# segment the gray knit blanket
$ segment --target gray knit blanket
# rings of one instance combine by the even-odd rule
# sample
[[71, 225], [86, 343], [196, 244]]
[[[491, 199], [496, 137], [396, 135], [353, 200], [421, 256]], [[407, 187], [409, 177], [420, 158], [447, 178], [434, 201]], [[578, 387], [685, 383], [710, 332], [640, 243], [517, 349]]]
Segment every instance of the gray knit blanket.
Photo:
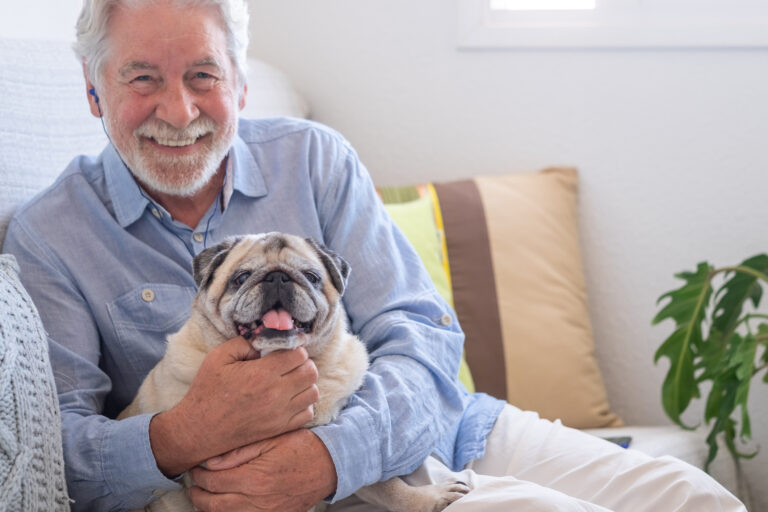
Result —
[[34, 304], [18, 280], [18, 268], [13, 256], [0, 254], [0, 512], [68, 511], [69, 503], [66, 488], [61, 441], [61, 421], [53, 375], [49, 362], [47, 338]]

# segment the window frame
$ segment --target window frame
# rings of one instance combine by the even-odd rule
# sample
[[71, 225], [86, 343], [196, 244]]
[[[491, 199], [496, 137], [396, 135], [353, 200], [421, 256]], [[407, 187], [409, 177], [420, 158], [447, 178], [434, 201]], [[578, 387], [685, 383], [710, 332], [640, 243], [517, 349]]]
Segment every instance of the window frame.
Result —
[[737, 6], [738, 11], [725, 0], [710, 2], [692, 14], [690, 8], [663, 1], [633, 0], [599, 0], [595, 10], [507, 11], [491, 11], [490, 0], [458, 0], [459, 49], [508, 49], [632, 48], [768, 48], [768, 6], [754, 5]]

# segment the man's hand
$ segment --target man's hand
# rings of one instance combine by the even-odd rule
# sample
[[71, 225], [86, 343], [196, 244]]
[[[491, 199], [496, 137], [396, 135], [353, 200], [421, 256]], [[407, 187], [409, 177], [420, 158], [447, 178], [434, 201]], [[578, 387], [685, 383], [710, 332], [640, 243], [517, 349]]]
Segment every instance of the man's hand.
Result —
[[302, 429], [249, 445], [208, 461], [208, 469], [198, 467], [189, 471], [196, 485], [187, 491], [193, 503], [200, 511], [258, 511], [305, 512], [313, 506], [335, 492], [337, 481], [335, 466], [323, 442], [309, 430]]
[[173, 408], [155, 416], [150, 423], [150, 441], [159, 469], [169, 476], [180, 474], [210, 457], [302, 427], [313, 418], [313, 404], [318, 400], [317, 369], [303, 348], [274, 352], [260, 359], [247, 341], [240, 336], [219, 346], [206, 356], [184, 398]]

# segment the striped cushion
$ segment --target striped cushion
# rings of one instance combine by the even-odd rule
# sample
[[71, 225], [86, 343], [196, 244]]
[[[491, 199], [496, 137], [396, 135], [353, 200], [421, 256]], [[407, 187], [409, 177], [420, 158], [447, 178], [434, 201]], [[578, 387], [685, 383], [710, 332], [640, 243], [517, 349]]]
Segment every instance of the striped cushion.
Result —
[[[477, 390], [502, 398], [523, 409], [535, 410], [544, 418], [562, 420], [564, 424], [580, 429], [621, 425], [621, 420], [611, 411], [595, 357], [579, 247], [577, 212], [578, 175], [574, 168], [552, 168], [536, 173], [507, 175], [433, 184], [437, 215], [442, 223], [453, 303], [466, 337], [466, 356]], [[404, 190], [380, 189], [385, 204], [423, 197], [428, 185]], [[394, 221], [404, 224], [403, 218]]]

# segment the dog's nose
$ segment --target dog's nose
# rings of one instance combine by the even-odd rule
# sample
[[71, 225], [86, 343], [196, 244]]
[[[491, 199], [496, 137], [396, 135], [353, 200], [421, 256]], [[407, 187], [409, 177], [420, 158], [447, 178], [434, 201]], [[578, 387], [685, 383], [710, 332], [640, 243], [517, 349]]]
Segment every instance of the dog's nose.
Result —
[[289, 275], [284, 272], [280, 271], [274, 271], [267, 274], [264, 278], [264, 282], [278, 284], [291, 282], [292, 280]]

